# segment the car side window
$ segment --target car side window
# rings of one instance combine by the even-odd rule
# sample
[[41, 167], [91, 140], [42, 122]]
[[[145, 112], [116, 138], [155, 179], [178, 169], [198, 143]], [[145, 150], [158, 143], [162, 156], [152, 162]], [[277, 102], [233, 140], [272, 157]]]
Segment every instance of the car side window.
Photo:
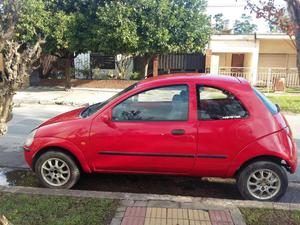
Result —
[[239, 100], [232, 94], [225, 90], [213, 87], [207, 86], [199, 85], [197, 86], [198, 110], [198, 120], [217, 120], [236, 119], [245, 118], [248, 116], [248, 112]]
[[166, 86], [148, 90], [134, 95], [130, 97], [113, 108], [112, 117], [114, 121], [186, 121], [188, 118], [189, 93], [187, 85], [176, 85], [172, 86]]

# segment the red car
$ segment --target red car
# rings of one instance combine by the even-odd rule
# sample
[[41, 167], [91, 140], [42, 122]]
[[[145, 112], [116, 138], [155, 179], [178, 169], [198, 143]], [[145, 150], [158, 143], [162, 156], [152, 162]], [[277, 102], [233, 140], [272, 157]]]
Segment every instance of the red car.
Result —
[[281, 197], [286, 191], [288, 184], [286, 172], [295, 173], [297, 162], [296, 148], [289, 125], [277, 106], [272, 103], [263, 95], [242, 78], [193, 74], [159, 76], [141, 81], [125, 89], [111, 98], [104, 102], [81, 108], [59, 115], [43, 123], [30, 134], [24, 147], [26, 161], [35, 172], [44, 186], [51, 188], [71, 188], [78, 181], [81, 172], [162, 174], [210, 177], [236, 178], [239, 191], [244, 198], [265, 201], [275, 200]]

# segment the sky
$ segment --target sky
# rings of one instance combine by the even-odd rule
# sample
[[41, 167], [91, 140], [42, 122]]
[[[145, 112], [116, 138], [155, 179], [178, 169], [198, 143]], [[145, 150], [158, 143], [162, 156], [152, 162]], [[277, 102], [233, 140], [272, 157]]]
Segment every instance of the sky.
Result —
[[[223, 13], [224, 17], [224, 19], [227, 19], [231, 21], [231, 27], [232, 25], [234, 20], [239, 19], [243, 13], [245, 13], [252, 16], [253, 18], [253, 23], [255, 23], [258, 27], [257, 33], [268, 33], [269, 31], [267, 23], [263, 19], [259, 19], [255, 18], [255, 14], [250, 14], [250, 11], [246, 9], [246, 11], [244, 8], [246, 4], [246, 0], [207, 0], [208, 5], [207, 8], [207, 14], [212, 15], [218, 14], [219, 13]], [[276, 4], [285, 6], [283, 0], [275, 0]], [[253, 2], [258, 2], [258, 0], [253, 0]]]

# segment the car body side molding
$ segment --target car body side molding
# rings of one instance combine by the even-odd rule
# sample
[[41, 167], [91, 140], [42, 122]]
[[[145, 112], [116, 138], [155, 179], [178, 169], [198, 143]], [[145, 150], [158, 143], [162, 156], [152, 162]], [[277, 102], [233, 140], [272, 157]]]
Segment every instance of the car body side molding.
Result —
[[139, 156], [158, 157], [170, 157], [195, 158], [214, 158], [221, 159], [225, 159], [228, 157], [225, 155], [218, 155], [200, 154], [166, 154], [150, 153], [132, 152], [124, 152], [106, 151], [101, 151], [97, 153], [103, 155], [113, 155], [132, 156]]

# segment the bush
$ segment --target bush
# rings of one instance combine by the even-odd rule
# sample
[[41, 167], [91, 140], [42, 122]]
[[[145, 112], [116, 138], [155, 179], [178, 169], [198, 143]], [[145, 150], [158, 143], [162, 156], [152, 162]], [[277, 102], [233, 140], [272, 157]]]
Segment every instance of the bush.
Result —
[[140, 80], [144, 78], [142, 73], [137, 72], [133, 72], [130, 77], [130, 80]]

